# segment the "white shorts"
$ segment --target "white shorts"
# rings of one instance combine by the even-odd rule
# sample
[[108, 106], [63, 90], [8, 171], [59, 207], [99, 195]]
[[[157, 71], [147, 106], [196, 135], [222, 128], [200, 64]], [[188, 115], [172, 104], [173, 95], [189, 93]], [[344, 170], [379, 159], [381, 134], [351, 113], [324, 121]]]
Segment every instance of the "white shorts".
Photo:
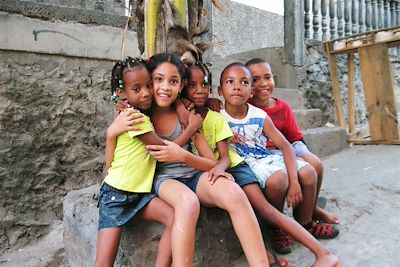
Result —
[[[259, 183], [262, 188], [265, 189], [266, 183], [268, 179], [271, 175], [277, 171], [282, 170], [286, 170], [286, 165], [285, 167], [284, 159], [282, 155], [270, 155], [266, 157], [258, 159], [250, 157], [246, 157], [245, 160], [253, 172], [256, 176]], [[297, 171], [308, 164], [306, 161], [296, 160], [297, 164]]]
[[[308, 148], [304, 142], [300, 141], [296, 141], [291, 144], [295, 152], [296, 157], [302, 157], [305, 153], [310, 152]], [[282, 151], [278, 149], [269, 149], [270, 152], [277, 155], [283, 155]]]

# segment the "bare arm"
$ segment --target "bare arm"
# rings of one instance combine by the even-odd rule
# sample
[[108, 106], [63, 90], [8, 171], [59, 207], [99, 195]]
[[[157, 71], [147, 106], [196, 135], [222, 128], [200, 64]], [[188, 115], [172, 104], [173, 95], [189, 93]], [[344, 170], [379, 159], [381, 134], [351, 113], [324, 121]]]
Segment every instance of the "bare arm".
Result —
[[203, 134], [196, 132], [193, 136], [193, 142], [200, 156], [203, 157], [207, 158], [214, 161], [216, 165], [217, 163], [217, 162], [212, 151]]
[[229, 156], [228, 149], [229, 145], [227, 141], [226, 140], [222, 140], [222, 141], [217, 142], [217, 147], [219, 155], [219, 162], [216, 166], [209, 170], [209, 176], [208, 178], [212, 185], [213, 184], [214, 184], [217, 179], [221, 177], [223, 177], [233, 181], [234, 180], [233, 176], [228, 173], [225, 172], [226, 169], [228, 169], [231, 163]]
[[276, 129], [271, 119], [267, 116], [265, 120], [263, 132], [271, 138], [272, 142], [282, 151], [284, 159], [285, 164], [289, 178], [289, 187], [287, 197], [288, 206], [297, 206], [302, 200], [302, 194], [300, 185], [298, 179], [296, 157], [293, 148], [287, 140], [280, 131]]
[[184, 130], [177, 138], [172, 141], [176, 143], [180, 146], [182, 146], [189, 142], [189, 141], [194, 135], [202, 126], [203, 120], [200, 114], [197, 114], [193, 112], [189, 112], [188, 122], [187, 126]]
[[157, 160], [163, 162], [181, 162], [187, 165], [195, 168], [201, 171], [207, 171], [215, 165], [215, 160], [194, 155], [173, 142], [167, 140], [163, 140], [165, 145], [148, 145], [147, 148], [152, 156]]

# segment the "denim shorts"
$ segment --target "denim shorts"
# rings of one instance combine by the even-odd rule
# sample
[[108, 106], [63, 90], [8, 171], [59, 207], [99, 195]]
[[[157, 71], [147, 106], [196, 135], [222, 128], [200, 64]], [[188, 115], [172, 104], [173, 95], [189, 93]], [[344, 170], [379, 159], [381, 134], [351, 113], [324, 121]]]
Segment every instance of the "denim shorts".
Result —
[[[296, 157], [301, 157], [306, 153], [310, 152], [306, 144], [302, 141], [296, 141], [291, 144], [295, 152]], [[278, 149], [272, 149], [268, 151], [272, 152], [271, 153], [279, 155], [283, 155], [282, 151]]]
[[98, 230], [105, 228], [113, 228], [120, 227], [127, 223], [143, 208], [157, 195], [150, 193], [136, 193], [124, 191], [115, 188], [105, 183], [101, 187], [98, 201], [99, 213]]
[[234, 167], [227, 169], [226, 172], [230, 173], [234, 178], [236, 183], [241, 187], [243, 187], [249, 184], [256, 183], [258, 183], [257, 178], [248, 165], [244, 162], [242, 162]]
[[175, 178], [167, 177], [165, 178], [161, 177], [157, 179], [156, 180], [154, 184], [155, 191], [158, 196], [159, 196], [159, 191], [161, 184], [167, 180], [172, 179], [176, 180], [181, 182], [187, 186], [194, 192], [196, 192], [196, 188], [199, 180], [201, 176], [204, 173], [200, 172], [196, 172], [192, 178]]

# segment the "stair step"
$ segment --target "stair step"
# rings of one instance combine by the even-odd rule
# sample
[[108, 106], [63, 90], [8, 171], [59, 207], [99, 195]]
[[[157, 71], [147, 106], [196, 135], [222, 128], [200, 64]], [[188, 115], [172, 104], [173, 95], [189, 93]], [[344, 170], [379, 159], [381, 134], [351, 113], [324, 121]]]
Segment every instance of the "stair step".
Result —
[[276, 88], [274, 89], [272, 96], [274, 97], [282, 99], [289, 103], [293, 110], [294, 109], [303, 109], [304, 107], [304, 101], [303, 97], [298, 89], [277, 88]]
[[332, 154], [336, 153], [345, 148], [348, 147], [348, 135], [345, 129], [337, 127], [317, 127], [319, 128], [314, 128], [302, 131], [304, 138], [309, 148], [312, 152], [320, 157], [325, 157]]
[[321, 127], [322, 125], [322, 111], [319, 109], [297, 109], [293, 110], [297, 123], [301, 130], [304, 130], [312, 128]]

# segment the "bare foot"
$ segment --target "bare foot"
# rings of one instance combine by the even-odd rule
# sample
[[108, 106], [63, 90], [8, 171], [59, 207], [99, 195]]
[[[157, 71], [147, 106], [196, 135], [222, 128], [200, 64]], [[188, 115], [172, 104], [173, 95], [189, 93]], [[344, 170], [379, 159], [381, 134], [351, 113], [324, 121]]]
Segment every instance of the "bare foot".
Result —
[[274, 254], [267, 250], [268, 261], [270, 266], [277, 266], [286, 267], [290, 267], [290, 266], [289, 262], [285, 259], [283, 258], [279, 258]]
[[321, 208], [317, 206], [314, 210], [313, 214], [313, 218], [317, 219], [329, 224], [339, 224], [339, 220], [336, 216]]
[[339, 258], [333, 254], [329, 253], [322, 256], [318, 257], [316, 261], [313, 266], [314, 267], [340, 267], [341, 265]]

